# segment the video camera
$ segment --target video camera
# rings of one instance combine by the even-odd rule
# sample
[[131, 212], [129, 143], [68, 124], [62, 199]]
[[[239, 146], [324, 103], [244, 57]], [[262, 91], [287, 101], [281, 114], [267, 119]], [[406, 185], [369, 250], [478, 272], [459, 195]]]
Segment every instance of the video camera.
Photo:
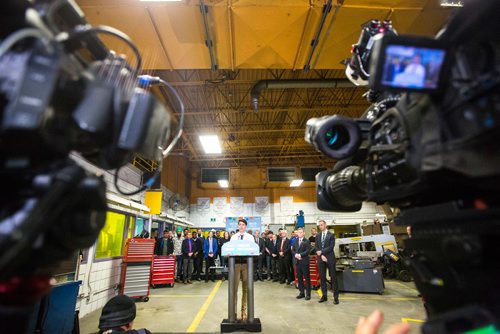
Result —
[[474, 333], [478, 329], [492, 334], [500, 331], [500, 261], [494, 249], [500, 235], [500, 154], [500, 24], [494, 13], [500, 13], [500, 1], [467, 1], [436, 39], [380, 33], [372, 37], [369, 74], [351, 66], [361, 59], [356, 52], [346, 64], [354, 75], [368, 81], [371, 90], [377, 98], [360, 119], [353, 120], [337, 115], [307, 121], [305, 139], [326, 155], [338, 160], [333, 169], [316, 175], [317, 207], [325, 211], [359, 211], [364, 200], [401, 208], [401, 214], [395, 218], [396, 224], [411, 226], [413, 235], [406, 241], [406, 249], [411, 256], [408, 262], [417, 286], [425, 301], [429, 319], [423, 327], [424, 333]]
[[[87, 23], [80, 9], [72, 0], [18, 1], [7, 0], [1, 2], [0, 53], [0, 176], [4, 190], [0, 195], [0, 310], [5, 305], [30, 305], [48, 290], [51, 266], [78, 250], [91, 247], [104, 224], [107, 207], [103, 178], [88, 173], [69, 158], [70, 152], [75, 152], [102, 169], [115, 169], [115, 187], [122, 193], [117, 184], [118, 171], [136, 154], [151, 160], [162, 161], [181, 135], [182, 117], [179, 130], [169, 146], [171, 110], [161, 103], [147, 88], [153, 84], [164, 84], [176, 98], [183, 116], [183, 107], [178, 95], [169, 84], [158, 78], [140, 75], [142, 60], [135, 44], [122, 32], [107, 26], [93, 27]], [[104, 34], [120, 40], [127, 45], [136, 57], [131, 65], [126, 57], [109, 50], [97, 35]], [[136, 193], [148, 188], [155, 180], [150, 178]], [[159, 175], [159, 168], [153, 178]]]

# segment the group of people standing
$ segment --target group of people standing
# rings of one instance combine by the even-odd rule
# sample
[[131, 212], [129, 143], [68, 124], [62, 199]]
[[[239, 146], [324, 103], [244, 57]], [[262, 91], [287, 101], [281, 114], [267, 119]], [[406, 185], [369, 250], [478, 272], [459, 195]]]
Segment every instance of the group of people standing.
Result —
[[[322, 220], [318, 223], [320, 234], [315, 228], [311, 229], [311, 236], [307, 239], [303, 229], [299, 228], [292, 233], [291, 238], [288, 238], [288, 232], [284, 229], [280, 229], [277, 233], [267, 230], [261, 235], [259, 229], [253, 233], [246, 230], [247, 224], [243, 218], [238, 223], [238, 231], [231, 232], [225, 231], [222, 237], [216, 238], [216, 230], [211, 230], [206, 238], [201, 231], [191, 232], [187, 229], [177, 228], [174, 235], [170, 230], [165, 230], [162, 238], [157, 239], [155, 254], [160, 255], [176, 255], [176, 281], [190, 284], [194, 280], [200, 280], [203, 273], [203, 264], [205, 260], [205, 282], [214, 281], [215, 277], [214, 273], [215, 259], [219, 257], [221, 267], [226, 268], [227, 260], [220, 254], [223, 244], [233, 239], [251, 240], [257, 243], [259, 247], [259, 256], [255, 259], [256, 264], [254, 274], [255, 280], [264, 280], [264, 272], [267, 279], [284, 284], [294, 284], [294, 265], [298, 281], [299, 294], [296, 299], [311, 300], [310, 268], [309, 255], [316, 255], [320, 277], [322, 296], [319, 301], [321, 303], [327, 301], [327, 286], [326, 273], [328, 269], [335, 304], [339, 303], [338, 297], [339, 293], [335, 271], [336, 258], [334, 253], [335, 235], [328, 231], [326, 222]], [[246, 288], [247, 266], [243, 258], [236, 262], [236, 282], [243, 281], [242, 319], [246, 319]], [[223, 271], [222, 279], [226, 278]]]
[[[220, 256], [220, 251], [223, 244], [229, 240], [229, 234], [226, 233], [225, 238], [217, 238], [215, 235], [215, 230], [211, 230], [206, 238], [204, 237], [201, 229], [196, 232], [191, 232], [187, 229], [177, 228], [175, 235], [168, 229], [163, 232], [163, 237], [157, 239], [155, 250], [156, 255], [176, 255], [176, 268], [175, 281], [187, 284], [191, 284], [193, 280], [201, 281], [202, 274], [205, 273], [205, 282], [211, 281], [215, 281], [215, 271], [209, 268], [215, 267], [215, 259]], [[221, 265], [224, 266], [225, 259], [221, 256]], [[202, 267], [205, 262], [205, 268]]]
[[310, 255], [316, 255], [320, 279], [322, 295], [320, 303], [327, 301], [327, 286], [326, 273], [328, 269], [331, 279], [330, 281], [333, 292], [334, 300], [334, 304], [338, 304], [339, 291], [335, 271], [336, 260], [334, 252], [335, 240], [335, 235], [328, 231], [326, 221], [320, 220], [318, 224], [320, 231], [318, 235], [316, 228], [311, 229], [311, 236], [306, 239], [304, 230], [301, 228], [294, 230], [290, 239], [288, 239], [286, 230], [282, 229], [278, 232], [279, 236], [270, 231], [267, 235], [265, 252], [269, 255], [266, 257], [268, 278], [276, 282], [294, 284], [294, 265], [298, 282], [298, 287], [300, 292], [296, 299], [301, 299], [310, 300], [311, 292], [310, 269]]

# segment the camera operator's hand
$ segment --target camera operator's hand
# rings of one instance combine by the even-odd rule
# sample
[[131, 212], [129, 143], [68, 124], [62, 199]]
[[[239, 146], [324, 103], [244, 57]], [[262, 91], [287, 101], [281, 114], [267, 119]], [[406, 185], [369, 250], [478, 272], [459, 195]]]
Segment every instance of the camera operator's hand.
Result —
[[[377, 334], [378, 330], [381, 325], [383, 321], [383, 315], [381, 311], [376, 310], [366, 318], [365, 317], [361, 317], [358, 322], [356, 329], [355, 334]], [[383, 334], [407, 334], [410, 330], [410, 326], [406, 323], [398, 323], [400, 324], [395, 324], [388, 328]]]

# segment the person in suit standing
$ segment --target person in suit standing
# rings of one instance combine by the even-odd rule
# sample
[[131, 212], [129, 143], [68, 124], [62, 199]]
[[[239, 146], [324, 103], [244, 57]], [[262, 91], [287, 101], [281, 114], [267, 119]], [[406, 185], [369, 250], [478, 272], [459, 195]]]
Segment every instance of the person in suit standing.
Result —
[[281, 232], [281, 238], [278, 244], [279, 253], [280, 273], [280, 284], [285, 284], [283, 283], [290, 284], [293, 280], [293, 275], [294, 274], [290, 275], [291, 259], [291, 252], [290, 241], [287, 237], [287, 231], [283, 229]]
[[258, 280], [262, 281], [263, 262], [264, 254], [264, 250], [265, 246], [264, 241], [260, 236], [260, 231], [256, 229], [254, 236], [256, 244], [259, 246], [259, 255], [257, 259], [256, 272], [256, 276], [257, 276], [256, 280]]
[[194, 242], [196, 247], [196, 251], [194, 255], [194, 268], [193, 279], [196, 280], [201, 281], [201, 275], [203, 272], [202, 268], [203, 264], [203, 260], [204, 254], [203, 249], [204, 245], [203, 240], [197, 233], [198, 232], [194, 232], [192, 233]]
[[214, 270], [210, 270], [210, 266], [211, 267], [215, 266], [215, 259], [217, 255], [218, 251], [218, 241], [214, 236], [214, 232], [210, 230], [208, 238], [205, 239], [204, 246], [204, 254], [206, 263], [205, 272], [205, 282], [208, 282], [209, 274], [210, 274], [212, 283], [214, 281], [215, 275]]
[[[309, 263], [310, 243], [304, 236], [304, 232], [302, 228], [298, 228], [297, 231], [297, 237], [292, 245], [292, 249], [295, 254], [294, 259], [296, 268], [296, 272], [298, 281], [298, 285], [300, 293], [296, 298], [298, 299], [305, 298], [305, 300], [310, 300], [311, 292], [310, 269]], [[304, 295], [304, 277], [306, 281], [306, 292]]]
[[278, 282], [279, 280], [279, 252], [278, 245], [279, 247], [278, 240], [278, 236], [277, 234], [273, 234], [271, 238], [270, 248], [271, 252], [272, 260], [272, 272], [273, 282]]
[[[294, 229], [292, 233], [290, 239], [291, 254], [290, 259], [290, 266], [289, 266], [291, 273], [291, 277], [294, 278], [294, 273], [293, 269], [295, 264], [295, 252], [292, 246], [297, 238], [297, 229]], [[290, 285], [292, 285], [294, 284], [293, 279], [291, 283], [290, 281]]]
[[273, 275], [272, 268], [272, 239], [273, 233], [272, 231], [268, 231], [265, 238], [264, 239], [264, 243], [265, 247], [264, 251], [266, 263], [267, 275], [267, 280], [271, 280], [272, 278], [272, 273]]
[[203, 274], [203, 262], [204, 256], [203, 251], [204, 247], [203, 247], [205, 239], [203, 232], [201, 229], [198, 229], [197, 234], [197, 238], [201, 239], [201, 249], [202, 253], [200, 254], [199, 261], [201, 260], [200, 269], [199, 267], [200, 273], [201, 274]]
[[334, 304], [339, 304], [339, 293], [335, 268], [336, 264], [336, 260], [334, 252], [335, 240], [335, 236], [327, 230], [327, 223], [323, 220], [319, 220], [319, 227], [321, 231], [316, 237], [316, 250], [318, 266], [320, 276], [322, 296], [319, 302], [321, 303], [327, 301], [326, 273], [327, 267], [330, 273], [332, 289], [333, 290]]
[[163, 237], [158, 239], [156, 244], [155, 247], [155, 254], [158, 255], [172, 255], [174, 252], [174, 243], [171, 234], [171, 233], [168, 229], [163, 231]]
[[183, 277], [183, 284], [189, 283], [190, 285], [192, 282], [191, 280], [194, 256], [196, 250], [196, 246], [192, 238], [192, 233], [188, 232], [185, 239], [183, 240], [182, 245], [183, 269], [184, 270]]
[[[248, 284], [248, 268], [247, 259], [242, 257], [235, 257], [235, 277], [234, 275], [235, 282], [235, 288], [233, 292], [234, 304], [236, 307], [237, 303], [237, 295], [239, 283], [241, 278], [242, 284], [242, 292], [241, 315], [242, 321], [247, 321], [247, 306]], [[236, 233], [231, 237], [231, 241], [240, 240], [246, 240], [255, 242], [254, 237], [250, 234], [246, 232], [247, 222], [244, 218], [238, 220], [238, 233]]]

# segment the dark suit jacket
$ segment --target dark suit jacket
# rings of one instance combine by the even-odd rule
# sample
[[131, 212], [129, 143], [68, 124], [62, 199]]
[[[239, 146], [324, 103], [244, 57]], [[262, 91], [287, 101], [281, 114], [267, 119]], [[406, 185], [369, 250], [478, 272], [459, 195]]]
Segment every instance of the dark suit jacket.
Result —
[[272, 240], [269, 240], [268, 247], [271, 252], [271, 256], [273, 254], [279, 255], [278, 246], [279, 245], [277, 239], [276, 241], [276, 245], [275, 247]]
[[[158, 238], [157, 241], [155, 249], [155, 254], [158, 255], [163, 255], [164, 241], [166, 239], [162, 238]], [[174, 244], [172, 239], [167, 239], [167, 255], [169, 255], [173, 254], [174, 250]]]
[[204, 240], [201, 238], [196, 238], [195, 242], [196, 248], [196, 252], [198, 252], [197, 256], [195, 257], [203, 257], [203, 252]]
[[[292, 246], [295, 253], [300, 255], [302, 259], [300, 261], [309, 261], [310, 246], [310, 242], [305, 238], [304, 237], [299, 247], [299, 238], [297, 238]], [[300, 260], [294, 259], [298, 261]]]
[[[284, 257], [286, 258], [291, 256], [290, 240], [287, 238], [286, 238], [284, 243], [283, 248]], [[281, 249], [281, 247], [282, 239], [278, 241], [277, 242], [276, 246], [277, 248], [277, 252], [279, 256]]]
[[324, 254], [327, 258], [328, 262], [333, 261], [335, 258], [334, 250], [335, 242], [335, 236], [331, 233], [328, 230], [325, 237], [324, 244], [322, 244], [321, 239], [321, 233], [318, 233], [316, 237], [316, 244], [315, 251], [320, 250], [322, 253], [323, 256]]
[[[271, 255], [273, 252], [273, 245], [272, 240], [270, 240], [266, 238], [264, 241], [265, 249], [264, 248], [264, 253], [267, 255]], [[270, 253], [267, 253], [266, 249], [268, 249]]]
[[[189, 258], [188, 254], [189, 252], [188, 240], [187, 238], [183, 240], [182, 245], [182, 252], [183, 258]], [[192, 250], [193, 256], [190, 258], [193, 258], [196, 251], [196, 244], [193, 239], [189, 239], [192, 243]]]
[[257, 245], [258, 243], [259, 249], [259, 253], [262, 255], [264, 255], [265, 251], [265, 243], [263, 239], [259, 237], [258, 241]]

